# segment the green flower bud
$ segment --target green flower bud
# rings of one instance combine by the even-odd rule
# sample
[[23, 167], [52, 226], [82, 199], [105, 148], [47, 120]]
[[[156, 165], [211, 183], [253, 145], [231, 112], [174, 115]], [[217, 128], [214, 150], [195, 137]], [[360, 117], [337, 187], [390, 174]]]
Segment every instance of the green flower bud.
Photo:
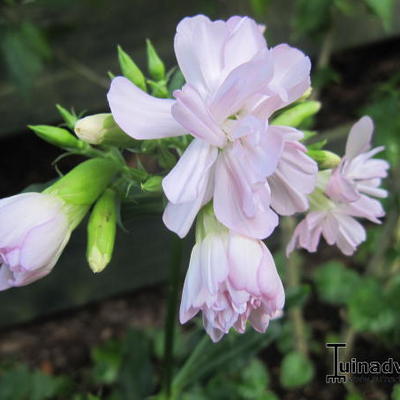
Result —
[[116, 202], [117, 198], [116, 193], [113, 189], [109, 188], [103, 194], [96, 203], [91, 213], [87, 228], [88, 239], [87, 248], [87, 259], [90, 267], [94, 273], [101, 272], [108, 265], [111, 260], [113, 252], [116, 234], [116, 223], [117, 219], [116, 206]]
[[34, 131], [35, 134], [45, 141], [56, 146], [69, 150], [81, 150], [85, 147], [85, 143], [82, 142], [73, 135], [67, 130], [62, 128], [46, 125], [28, 125], [28, 128]]
[[165, 67], [163, 62], [158, 55], [154, 47], [149, 39], [147, 39], [146, 42], [147, 54], [148, 66], [149, 72], [151, 77], [157, 81], [163, 80], [165, 77]]
[[160, 176], [152, 176], [143, 183], [142, 182], [141, 187], [143, 191], [152, 192], [161, 192], [162, 190], [162, 184], [161, 186], [162, 180], [163, 178]]
[[75, 125], [75, 132], [78, 137], [85, 142], [95, 145], [108, 145], [120, 147], [125, 147], [134, 146], [135, 140], [130, 137], [121, 130], [114, 120], [110, 113], [102, 113], [85, 117], [77, 121]]
[[123, 50], [121, 46], [118, 46], [118, 55], [120, 67], [123, 75], [127, 78], [137, 86], [146, 92], [146, 85], [145, 78], [143, 74], [139, 68], [128, 54]]
[[329, 169], [337, 167], [341, 160], [341, 158], [336, 154], [330, 151], [322, 150], [308, 150], [307, 154], [312, 158], [318, 163], [319, 169]]
[[109, 185], [111, 181], [118, 171], [120, 167], [117, 163], [109, 159], [95, 158], [80, 164], [44, 191], [44, 193], [51, 194], [60, 197], [68, 204], [82, 206], [91, 206]]
[[279, 125], [286, 126], [297, 127], [307, 118], [315, 114], [320, 110], [321, 104], [316, 101], [306, 101], [284, 111], [273, 120], [272, 119], [271, 125]]

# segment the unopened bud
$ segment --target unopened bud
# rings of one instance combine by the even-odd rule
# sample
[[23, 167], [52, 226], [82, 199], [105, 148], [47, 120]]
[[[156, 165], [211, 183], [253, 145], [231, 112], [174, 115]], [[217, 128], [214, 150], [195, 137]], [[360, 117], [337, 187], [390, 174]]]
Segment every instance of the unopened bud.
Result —
[[68, 130], [61, 128], [48, 125], [29, 125], [28, 127], [38, 136], [43, 140], [49, 143], [62, 148], [69, 150], [79, 150], [83, 149], [85, 144], [79, 140], [72, 134]]
[[161, 186], [162, 180], [163, 178], [159, 176], [152, 176], [143, 183], [141, 185], [143, 191], [152, 192], [161, 192], [162, 190], [162, 184]]
[[120, 147], [128, 147], [133, 145], [135, 141], [121, 130], [114, 120], [110, 113], [102, 113], [85, 117], [77, 121], [75, 125], [75, 133], [81, 140], [94, 145], [110, 145]]
[[334, 168], [338, 166], [341, 160], [341, 158], [336, 154], [330, 151], [322, 150], [308, 150], [307, 154], [317, 162], [320, 169], [330, 169]]
[[116, 231], [116, 223], [117, 219], [116, 210], [116, 194], [114, 190], [109, 188], [103, 194], [96, 203], [91, 213], [87, 228], [88, 239], [87, 248], [87, 259], [90, 267], [94, 273], [101, 272], [108, 265], [111, 260], [115, 243]]
[[146, 91], [146, 85], [145, 78], [143, 74], [139, 68], [130, 56], [123, 50], [121, 46], [118, 46], [118, 57], [121, 70], [123, 75], [127, 78], [142, 90]]
[[165, 67], [163, 62], [158, 55], [154, 47], [149, 39], [147, 39], [146, 42], [147, 52], [148, 66], [149, 72], [151, 77], [157, 81], [162, 81], [165, 77]]

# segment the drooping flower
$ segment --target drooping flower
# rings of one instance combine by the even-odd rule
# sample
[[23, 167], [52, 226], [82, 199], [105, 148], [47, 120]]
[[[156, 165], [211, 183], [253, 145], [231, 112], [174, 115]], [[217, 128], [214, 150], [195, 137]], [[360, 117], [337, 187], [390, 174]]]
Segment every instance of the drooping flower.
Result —
[[244, 333], [247, 321], [259, 332], [265, 332], [270, 320], [280, 315], [284, 304], [284, 291], [271, 254], [265, 245], [261, 240], [253, 239], [230, 231], [220, 223], [216, 219], [211, 206], [207, 205], [198, 216], [196, 224], [196, 243], [192, 251], [190, 262], [184, 285], [180, 310], [180, 323], [185, 323], [201, 311], [203, 316], [203, 323], [206, 330], [213, 341], [217, 341], [232, 328], [240, 333]]
[[[115, 120], [126, 133], [137, 139], [153, 139], [190, 133], [194, 139], [176, 165], [163, 181], [163, 187], [169, 202], [163, 218], [167, 227], [182, 237], [186, 235], [201, 207], [213, 198], [216, 217], [223, 224], [234, 231], [247, 236], [257, 238], [267, 237], [278, 223], [278, 217], [270, 207], [273, 195], [266, 179], [274, 173], [283, 151], [293, 152], [292, 145], [285, 141], [287, 133], [283, 127], [268, 127], [267, 119], [275, 111], [299, 98], [309, 86], [310, 60], [298, 50], [283, 44], [268, 50], [262, 31], [251, 18], [232, 17], [227, 21], [210, 21], [206, 16], [187, 17], [178, 24], [175, 40], [175, 51], [179, 66], [186, 80], [184, 87], [174, 93], [175, 99], [158, 99], [148, 95], [122, 76], [113, 80], [108, 96], [109, 104]], [[291, 170], [286, 176], [287, 168], [281, 163], [281, 178], [290, 184]], [[303, 210], [305, 201], [302, 197], [291, 209]], [[309, 169], [309, 159], [304, 169]], [[274, 183], [281, 182], [277, 177]]]
[[16, 286], [24, 286], [47, 275], [53, 268], [67, 243], [71, 232], [71, 227], [66, 212], [64, 203], [59, 197], [40, 193], [24, 193], [0, 200], [0, 291]]
[[384, 160], [370, 158], [384, 148], [380, 146], [370, 151], [370, 144], [373, 128], [372, 120], [368, 117], [363, 117], [351, 129], [346, 145], [346, 152], [337, 168], [319, 172], [317, 188], [309, 197], [311, 205], [306, 217], [298, 224], [287, 248], [287, 254], [297, 248], [304, 248], [311, 252], [315, 252], [322, 235], [329, 245], [335, 245], [346, 255], [352, 255], [360, 243], [366, 239], [365, 229], [356, 218], [364, 218], [378, 224], [385, 214], [380, 202], [369, 196], [384, 197], [388, 194], [384, 189], [380, 188], [381, 180], [386, 176], [389, 164]]

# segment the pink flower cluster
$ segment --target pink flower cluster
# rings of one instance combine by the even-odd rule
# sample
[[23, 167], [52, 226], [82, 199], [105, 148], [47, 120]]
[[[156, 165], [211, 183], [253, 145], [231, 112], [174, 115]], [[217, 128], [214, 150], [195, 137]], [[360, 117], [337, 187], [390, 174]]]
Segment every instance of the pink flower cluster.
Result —
[[[261, 27], [250, 18], [233, 17], [226, 21], [210, 21], [207, 17], [201, 15], [183, 19], [178, 25], [174, 43], [177, 61], [187, 83], [173, 94], [176, 99], [161, 99], [150, 96], [123, 77], [113, 79], [108, 96], [109, 104], [115, 120], [127, 134], [137, 139], [154, 139], [189, 134], [194, 138], [176, 165], [163, 180], [163, 189], [169, 201], [164, 213], [163, 219], [168, 228], [184, 238], [202, 207], [211, 202], [211, 212], [220, 228], [212, 229], [197, 237], [184, 287], [181, 308], [181, 322], [185, 322], [201, 310], [205, 327], [213, 340], [217, 340], [232, 327], [243, 333], [248, 318], [257, 331], [265, 331], [269, 320], [282, 310], [284, 296], [280, 279], [269, 251], [260, 240], [269, 236], [278, 224], [278, 215], [290, 215], [308, 209], [308, 196], [314, 189], [318, 169], [315, 162], [306, 155], [306, 149], [299, 141], [304, 134], [290, 127], [268, 125], [268, 119], [273, 113], [298, 99], [310, 86], [310, 60], [302, 52], [285, 44], [268, 49]], [[198, 224], [203, 224], [204, 217], [199, 216]]]
[[[285, 44], [268, 48], [261, 27], [248, 17], [233, 17], [225, 21], [212, 21], [201, 15], [183, 19], [178, 25], [174, 44], [177, 61], [187, 83], [173, 93], [174, 99], [162, 99], [151, 96], [123, 77], [114, 78], [108, 94], [108, 100], [115, 121], [130, 136], [136, 139], [157, 139], [188, 134], [191, 142], [175, 166], [163, 180], [162, 185], [168, 201], [163, 217], [166, 226], [181, 237], [185, 237], [195, 221], [196, 239], [184, 284], [179, 318], [183, 324], [201, 311], [205, 329], [213, 341], [217, 341], [232, 328], [243, 334], [248, 322], [260, 333], [266, 330], [270, 320], [281, 315], [284, 304], [284, 289], [271, 254], [262, 240], [270, 236], [278, 225], [280, 216], [289, 216], [299, 212], [307, 212], [305, 218], [299, 223], [287, 248], [288, 254], [297, 247], [315, 251], [322, 235], [329, 245], [336, 244], [345, 255], [351, 255], [366, 236], [364, 228], [355, 218], [364, 218], [378, 224], [385, 211], [377, 199], [388, 195], [380, 186], [389, 166], [386, 161], [372, 158], [382, 147], [370, 150], [373, 124], [369, 117], [364, 117], [353, 126], [348, 137], [345, 154], [336, 168], [319, 171], [316, 162], [307, 155], [307, 149], [301, 142], [303, 133], [291, 127], [272, 125], [268, 122], [274, 113], [299, 99], [310, 86], [310, 60], [302, 52]], [[97, 195], [87, 202], [67, 204], [58, 194], [27, 193], [0, 200], [0, 290], [33, 282], [51, 271], [68, 241], [72, 231], [82, 219]], [[98, 195], [104, 190], [101, 182]], [[93, 173], [98, 174], [98, 163]]]
[[299, 247], [304, 248], [311, 252], [316, 252], [321, 234], [329, 245], [335, 245], [346, 255], [352, 255], [359, 244], [366, 239], [366, 233], [364, 227], [354, 218], [365, 218], [375, 223], [380, 223], [379, 218], [384, 216], [384, 211], [380, 202], [370, 196], [381, 198], [387, 196], [387, 192], [380, 188], [382, 178], [386, 178], [389, 165], [385, 160], [371, 158], [377, 153], [383, 150], [383, 146], [370, 150], [373, 130], [373, 121], [368, 117], [363, 117], [352, 127], [347, 140], [345, 153], [339, 165], [333, 170], [327, 170], [319, 172], [319, 180], [316, 191], [310, 195], [311, 207], [305, 218], [299, 223], [287, 248], [288, 253]]

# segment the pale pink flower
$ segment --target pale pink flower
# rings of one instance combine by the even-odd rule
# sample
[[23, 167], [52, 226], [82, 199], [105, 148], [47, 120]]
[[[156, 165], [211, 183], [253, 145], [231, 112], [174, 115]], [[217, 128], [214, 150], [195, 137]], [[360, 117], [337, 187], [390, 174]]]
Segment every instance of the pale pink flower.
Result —
[[302, 221], [298, 224], [290, 241], [287, 247], [287, 254], [291, 253], [295, 248], [304, 248], [310, 252], [315, 252], [322, 235], [329, 245], [336, 245], [344, 254], [349, 256], [353, 254], [359, 245], [366, 239], [366, 233], [362, 224], [357, 221], [355, 217], [362, 217], [367, 218], [373, 222], [380, 223], [379, 218], [384, 216], [384, 211], [379, 201], [375, 200], [363, 195], [357, 201], [350, 203], [340, 203], [333, 201], [327, 199], [323, 209], [310, 211]]
[[380, 202], [368, 196], [385, 197], [388, 193], [380, 187], [382, 178], [386, 177], [389, 164], [384, 160], [370, 158], [384, 148], [378, 147], [369, 151], [373, 127], [372, 120], [368, 117], [362, 117], [352, 128], [347, 140], [345, 154], [337, 168], [320, 172], [317, 188], [309, 197], [311, 204], [310, 210], [306, 216], [297, 226], [287, 249], [288, 254], [296, 248], [304, 248], [311, 252], [315, 252], [322, 235], [329, 245], [335, 245], [346, 255], [352, 255], [360, 243], [366, 240], [366, 233], [364, 228], [355, 218], [364, 218], [378, 224], [385, 213]]
[[379, 188], [382, 178], [386, 177], [389, 166], [388, 162], [384, 160], [371, 158], [376, 154], [385, 149], [382, 145], [371, 150], [371, 140], [373, 132], [373, 122], [370, 117], [365, 116], [352, 126], [347, 140], [345, 153], [339, 165], [332, 173], [327, 185], [326, 192], [330, 198], [344, 202], [351, 202], [359, 199], [362, 193], [376, 197], [387, 197], [386, 190]]
[[[280, 127], [268, 128], [267, 119], [274, 111], [292, 102], [302, 95], [309, 86], [310, 61], [303, 53], [286, 45], [281, 45], [269, 50], [258, 25], [250, 18], [233, 17], [226, 21], [211, 21], [202, 15], [191, 18], [186, 18], [179, 23], [175, 40], [175, 51], [180, 68], [186, 79], [185, 87], [174, 93], [176, 100], [154, 98], [142, 91], [125, 78], [119, 77], [113, 80], [108, 96], [109, 104], [115, 120], [126, 133], [137, 139], [153, 139], [190, 133], [195, 138], [177, 164], [163, 181], [163, 187], [169, 202], [163, 218], [167, 227], [182, 237], [187, 234], [200, 208], [213, 198], [215, 213], [219, 221], [234, 231], [255, 238], [266, 238], [278, 224], [278, 217], [270, 207], [272, 195], [267, 179], [276, 170], [282, 151], [291, 145], [285, 146], [286, 130]], [[290, 183], [292, 174], [287, 176], [281, 170], [281, 175]], [[304, 208], [304, 201], [300, 200], [300, 209]]]
[[247, 320], [259, 332], [265, 332], [271, 319], [281, 315], [284, 303], [284, 291], [271, 254], [263, 242], [259, 240], [246, 237], [228, 230], [215, 219], [210, 206], [208, 211], [202, 211], [198, 218], [196, 229], [196, 243], [193, 249], [184, 285], [180, 310], [180, 323], [185, 323], [202, 310], [204, 328], [213, 341], [217, 341], [232, 328], [240, 333], [244, 333]]
[[51, 271], [57, 261], [69, 239], [71, 231], [67, 216], [64, 210], [64, 202], [55, 196], [38, 193], [24, 193], [0, 200], [0, 291], [17, 286], [24, 286], [45, 276]]

